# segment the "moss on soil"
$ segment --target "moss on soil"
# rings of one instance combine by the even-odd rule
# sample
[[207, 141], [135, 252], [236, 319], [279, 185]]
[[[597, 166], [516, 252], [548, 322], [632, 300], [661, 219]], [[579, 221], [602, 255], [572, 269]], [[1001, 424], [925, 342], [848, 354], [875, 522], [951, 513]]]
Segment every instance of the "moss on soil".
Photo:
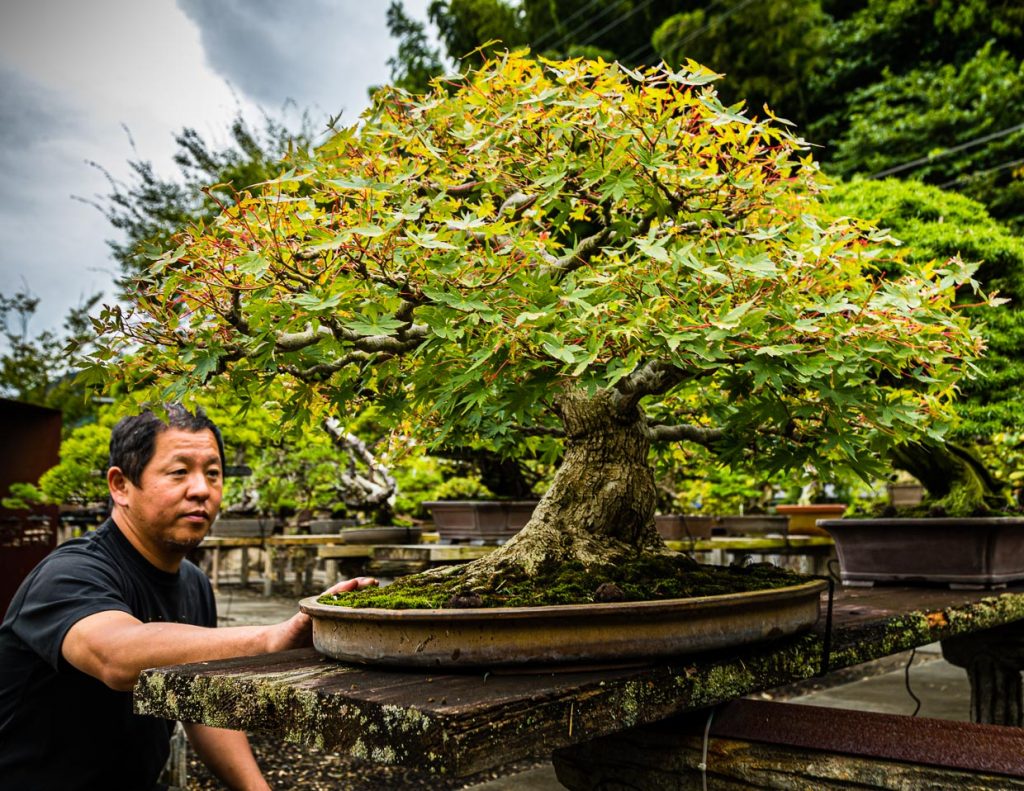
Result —
[[415, 575], [399, 579], [389, 586], [323, 596], [318, 601], [323, 604], [352, 607], [390, 609], [435, 609], [477, 607], [519, 607], [594, 603], [600, 601], [637, 601], [688, 598], [777, 588], [804, 582], [808, 578], [768, 564], [723, 567], [698, 564], [686, 556], [641, 556], [631, 562], [586, 568], [581, 563], [569, 563], [545, 570], [530, 578], [510, 572], [487, 589], [469, 587], [458, 572], [441, 580]]

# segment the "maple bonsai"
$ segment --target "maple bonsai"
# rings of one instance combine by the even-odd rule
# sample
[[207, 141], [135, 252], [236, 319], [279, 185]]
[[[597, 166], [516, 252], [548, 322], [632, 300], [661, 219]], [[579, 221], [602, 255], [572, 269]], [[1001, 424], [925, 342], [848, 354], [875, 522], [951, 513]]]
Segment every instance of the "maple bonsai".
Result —
[[897, 441], [939, 432], [948, 401], [982, 343], [953, 305], [957, 288], [970, 282], [971, 268], [956, 260], [885, 279], [880, 261], [895, 254], [881, 234], [859, 221], [829, 218], [819, 203], [819, 176], [805, 144], [778, 119], [753, 120], [718, 101], [710, 72], [695, 64], [636, 72], [600, 61], [551, 62], [508, 53], [420, 98], [385, 88], [357, 126], [336, 132], [308, 158], [229, 205], [215, 222], [190, 229], [139, 281], [133, 309], [107, 308], [102, 320], [108, 342], [96, 364], [132, 389], [155, 382], [161, 399], [184, 397], [217, 376], [244, 397], [259, 401], [272, 381], [284, 386], [286, 412], [297, 422], [350, 414], [371, 402], [398, 433], [437, 443], [482, 442], [507, 452], [562, 443], [560, 467], [528, 525], [508, 544], [457, 572], [481, 584], [511, 570], [530, 572], [573, 560], [587, 566], [665, 550], [652, 522], [656, 493], [649, 458], [652, 443], [681, 441], [706, 445], [726, 461], [743, 459], [769, 471], [814, 463], [824, 474], [837, 465], [868, 472], [883, 469], [882, 451]]

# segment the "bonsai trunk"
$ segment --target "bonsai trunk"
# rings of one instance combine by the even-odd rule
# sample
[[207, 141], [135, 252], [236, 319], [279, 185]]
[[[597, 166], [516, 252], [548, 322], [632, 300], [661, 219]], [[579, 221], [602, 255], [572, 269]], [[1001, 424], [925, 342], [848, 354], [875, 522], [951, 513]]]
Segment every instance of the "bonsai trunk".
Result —
[[567, 438], [563, 460], [547, 493], [543, 496], [528, 524], [506, 544], [487, 556], [462, 567], [444, 570], [445, 575], [465, 574], [470, 585], [485, 585], [514, 570], [534, 575], [554, 566], [577, 560], [587, 566], [619, 561], [639, 554], [665, 552], [665, 547], [654, 526], [656, 490], [653, 474], [648, 462], [649, 442], [644, 414], [634, 407], [623, 413], [610, 392], [600, 392], [592, 397], [575, 390], [559, 398], [557, 405]]
[[911, 474], [923, 485], [936, 505], [949, 515], [975, 515], [1006, 509], [1009, 500], [1001, 490], [1002, 486], [979, 459], [968, 449], [950, 442], [941, 443], [927, 442], [909, 442], [892, 449], [890, 453], [894, 466]]

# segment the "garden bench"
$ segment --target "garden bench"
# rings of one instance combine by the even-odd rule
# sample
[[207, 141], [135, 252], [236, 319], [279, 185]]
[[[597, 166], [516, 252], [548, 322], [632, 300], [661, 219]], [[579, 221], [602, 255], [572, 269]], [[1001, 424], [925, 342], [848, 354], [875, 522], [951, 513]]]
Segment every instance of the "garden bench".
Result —
[[808, 633], [739, 648], [641, 665], [463, 672], [381, 669], [340, 663], [306, 649], [261, 656], [146, 670], [134, 692], [137, 712], [213, 725], [265, 731], [381, 762], [412, 765], [451, 775], [465, 775], [523, 758], [549, 756], [556, 750], [619, 734], [678, 715], [720, 705], [745, 696], [938, 641], [977, 634], [1024, 619], [1024, 587], [1012, 587], [1000, 593], [923, 588], [883, 587], [871, 589], [843, 589], [836, 592], [830, 630], [825, 618]]

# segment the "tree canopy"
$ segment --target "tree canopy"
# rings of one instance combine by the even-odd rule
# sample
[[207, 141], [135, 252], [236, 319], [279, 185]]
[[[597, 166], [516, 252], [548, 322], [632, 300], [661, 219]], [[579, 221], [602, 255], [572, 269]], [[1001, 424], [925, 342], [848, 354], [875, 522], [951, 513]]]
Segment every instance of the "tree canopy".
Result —
[[[547, 56], [583, 55], [620, 61], [630, 67], [664, 60], [674, 68], [692, 58], [727, 76], [719, 88], [726, 103], [745, 101], [751, 114], [758, 113], [766, 101], [775, 113], [795, 121], [811, 142], [822, 146], [819, 156], [825, 170], [845, 177], [890, 172], [933, 184], [949, 187], [982, 201], [993, 215], [1020, 229], [1024, 216], [1021, 150], [1024, 131], [1013, 111], [1020, 105], [1021, 68], [1024, 57], [1024, 11], [1016, 0], [938, 0], [926, 4], [915, 0], [859, 0], [853, 3], [830, 0], [742, 0], [727, 4], [714, 0], [689, 0], [685, 3], [602, 0], [434, 0], [428, 13], [452, 62], [480, 47], [496, 52], [495, 38], [511, 47], [523, 45]], [[421, 76], [417, 90], [428, 90], [427, 71], [408, 70]], [[401, 40], [410, 33], [406, 27], [392, 30]], [[422, 36], [425, 26], [412, 23]], [[439, 59], [431, 73], [442, 71]]]
[[919, 276], [883, 282], [869, 276], [880, 251], [870, 230], [850, 222], [817, 219], [814, 166], [781, 125], [752, 122], [718, 103], [706, 70], [631, 72], [599, 62], [542, 63], [511, 54], [424, 100], [385, 90], [359, 126], [344, 130], [319, 149], [318, 154], [225, 210], [216, 223], [187, 232], [178, 248], [156, 262], [138, 288], [138, 311], [127, 317], [114, 307], [106, 316], [110, 327], [148, 350], [111, 372], [135, 384], [157, 374], [175, 397], [222, 371], [241, 393], [254, 397], [273, 376], [288, 380], [290, 413], [301, 418], [373, 399], [387, 414], [406, 417], [402, 429], [438, 440], [466, 432], [509, 445], [530, 434], [562, 432], [554, 397], [569, 387], [614, 391], [631, 403], [653, 395], [665, 437], [721, 443], [722, 453], [756, 452], [765, 464], [799, 465], [812, 447], [832, 451], [847, 463], [871, 466], [868, 448], [899, 432], [916, 431], [923, 415], [936, 416], [978, 341], [950, 308], [954, 286], [969, 275], [958, 263]]

